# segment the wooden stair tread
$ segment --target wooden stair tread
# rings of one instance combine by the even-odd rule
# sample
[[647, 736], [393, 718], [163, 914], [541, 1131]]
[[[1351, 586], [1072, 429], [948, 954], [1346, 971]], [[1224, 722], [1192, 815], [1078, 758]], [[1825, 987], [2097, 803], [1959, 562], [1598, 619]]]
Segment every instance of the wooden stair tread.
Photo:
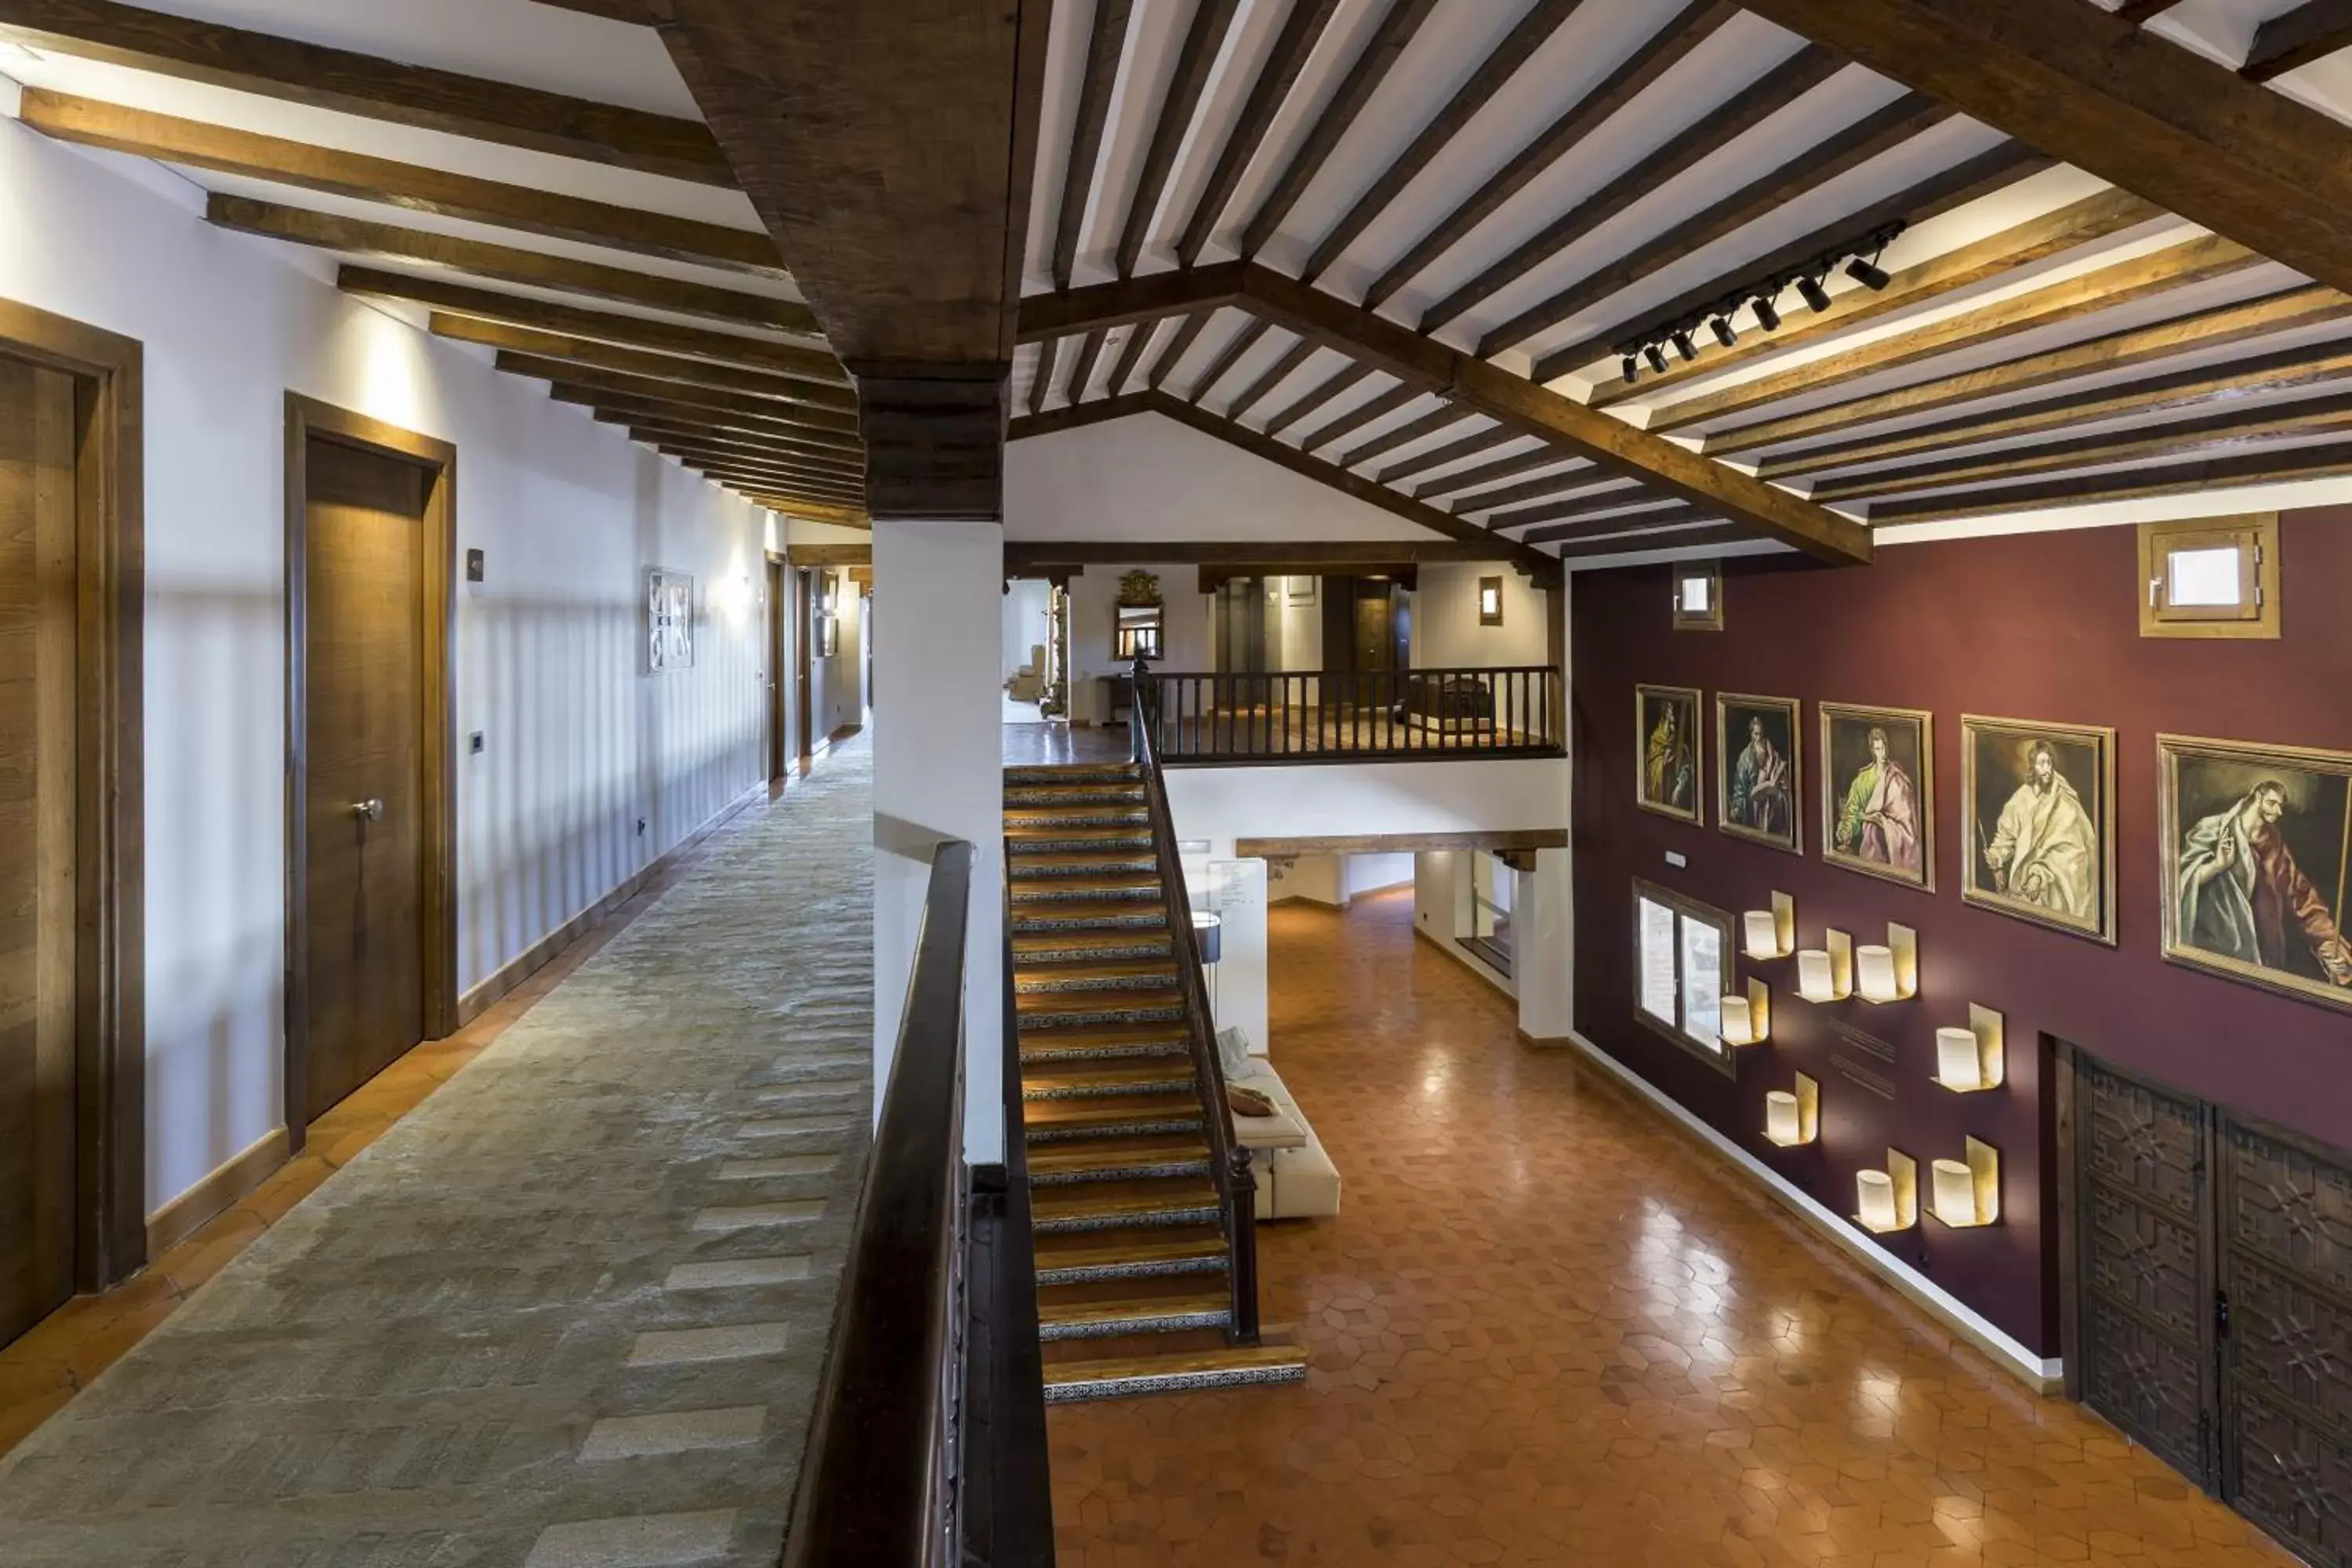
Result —
[[1054, 900], [1015, 903], [1012, 916], [1016, 935], [1064, 934], [1079, 931], [1164, 931], [1168, 929], [1164, 900], [1139, 899], [1118, 900]]
[[1155, 989], [1100, 989], [1061, 992], [1024, 992], [1015, 996], [1019, 1016], [1045, 1018], [1059, 1015], [1087, 1016], [1131, 1011], [1163, 1011], [1182, 1005], [1182, 994], [1171, 985]]
[[1040, 1189], [1032, 1194], [1032, 1218], [1041, 1223], [1063, 1220], [1103, 1221], [1175, 1211], [1215, 1210], [1220, 1203], [1216, 1188], [1204, 1175], [1093, 1187], [1080, 1186]]
[[1191, 1091], [1160, 1093], [1139, 1093], [1115, 1096], [1032, 1100], [1023, 1102], [1024, 1125], [1034, 1131], [1051, 1131], [1094, 1127], [1122, 1127], [1190, 1121], [1198, 1125], [1204, 1114], [1198, 1094]]
[[1011, 878], [1013, 897], [1015, 902], [1043, 903], [1091, 901], [1104, 903], [1163, 900], [1164, 890], [1157, 874], [1110, 877], [1081, 876], [1022, 877], [1016, 873]]
[[1173, 961], [1168, 957], [1138, 956], [1093, 961], [1065, 961], [1015, 965], [1015, 983], [1057, 981], [1072, 985], [1127, 979], [1148, 979], [1159, 985], [1174, 987], [1177, 973]]
[[1113, 1359], [1056, 1363], [1045, 1368], [1047, 1384], [1172, 1376], [1185, 1373], [1266, 1369], [1304, 1369], [1307, 1363], [1307, 1352], [1300, 1346], [1262, 1344]]
[[1037, 1269], [1075, 1270], [1159, 1264], [1180, 1264], [1227, 1258], [1228, 1244], [1221, 1232], [1208, 1226], [1191, 1231], [1152, 1232], [1112, 1237], [1106, 1233], [1092, 1232], [1037, 1237], [1034, 1254]]
[[1066, 1328], [1229, 1313], [1232, 1302], [1231, 1290], [1221, 1284], [1213, 1289], [1189, 1289], [1096, 1300], [1044, 1301], [1039, 1306], [1041, 1328]]
[[1026, 1162], [1033, 1182], [1043, 1176], [1066, 1176], [1120, 1171], [1127, 1168], [1207, 1163], [1211, 1155], [1206, 1143], [1196, 1132], [1150, 1132], [1085, 1139], [1037, 1146], [1028, 1150]]
[[1109, 866], [1124, 868], [1138, 863], [1158, 864], [1157, 848], [1148, 843], [1129, 847], [1114, 846], [1026, 850], [1015, 844], [1011, 847], [1016, 874], [1032, 875], [1047, 869]]
[[1022, 1074], [1025, 1103], [1048, 1103], [1064, 1099], [1083, 1100], [1093, 1098], [1118, 1099], [1141, 1098], [1143, 1087], [1179, 1083], [1188, 1086], [1196, 1080], [1193, 1065], [1181, 1058], [1139, 1060], [1115, 1059], [1094, 1064], [1082, 1064]]
[[1041, 956], [1064, 952], [1097, 953], [1105, 952], [1114, 956], [1143, 958], [1168, 955], [1171, 941], [1164, 922], [1156, 927], [1137, 927], [1095, 931], [1015, 933], [1012, 942], [1017, 966], [1027, 967], [1024, 960], [1040, 963], [1070, 962]]
[[1150, 847], [1154, 842], [1147, 821], [1093, 825], [1008, 824], [1006, 835], [1016, 853], [1030, 853], [1024, 842], [1032, 839]]

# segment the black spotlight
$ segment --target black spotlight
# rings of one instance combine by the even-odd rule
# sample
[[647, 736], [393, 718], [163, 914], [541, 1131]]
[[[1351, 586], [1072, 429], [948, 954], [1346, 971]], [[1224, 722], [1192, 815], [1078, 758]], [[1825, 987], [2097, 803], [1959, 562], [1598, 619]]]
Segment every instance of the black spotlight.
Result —
[[1643, 352], [1646, 359], [1654, 372], [1663, 374], [1667, 368], [1665, 358], [1659, 345], [1654, 343], [1647, 346]]
[[1773, 300], [1759, 295], [1751, 301], [1759, 325], [1768, 332], [1778, 331], [1781, 324], [1781, 319]]
[[1671, 341], [1678, 356], [1685, 363], [1695, 362], [1697, 356], [1693, 338], [1688, 331], [1676, 331], [1671, 336]]
[[1711, 323], [1711, 331], [1717, 342], [1725, 348], [1730, 348], [1737, 343], [1737, 333], [1727, 316], [1717, 316]]
[[1871, 261], [1856, 257], [1845, 268], [1846, 274], [1873, 291], [1881, 291], [1888, 287], [1891, 279], [1889, 275]]
[[1636, 359], [1629, 354], [1622, 357], [1621, 368], [1623, 381], [1629, 384], [1634, 384], [1638, 379], [1639, 368]]
[[1807, 306], [1816, 313], [1826, 311], [1830, 307], [1830, 298], [1818, 280], [1809, 275], [1798, 278], [1795, 285]]

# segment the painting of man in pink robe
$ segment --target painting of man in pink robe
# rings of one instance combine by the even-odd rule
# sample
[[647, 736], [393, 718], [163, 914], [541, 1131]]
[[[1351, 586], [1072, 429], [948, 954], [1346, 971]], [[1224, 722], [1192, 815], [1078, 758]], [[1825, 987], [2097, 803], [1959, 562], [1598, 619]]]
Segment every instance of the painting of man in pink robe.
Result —
[[[1832, 857], [1857, 868], [1922, 886], [1929, 885], [1929, 833], [1920, 779], [1927, 772], [1925, 719], [1899, 721], [1906, 725], [1896, 744], [1892, 721], [1862, 723], [1852, 718], [1825, 718], [1825, 726], [1834, 731], [1827, 750], [1834, 767], [1827, 813]], [[1853, 742], [1859, 731], [1867, 753], [1857, 757]]]

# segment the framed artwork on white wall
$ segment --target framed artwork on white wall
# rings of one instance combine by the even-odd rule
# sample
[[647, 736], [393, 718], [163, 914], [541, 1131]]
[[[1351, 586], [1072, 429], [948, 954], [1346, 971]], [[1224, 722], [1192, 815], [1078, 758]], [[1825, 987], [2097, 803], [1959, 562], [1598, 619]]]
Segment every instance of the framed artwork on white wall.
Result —
[[646, 658], [648, 673], [659, 674], [692, 667], [694, 655], [692, 622], [693, 584], [692, 575], [656, 566], [646, 571]]

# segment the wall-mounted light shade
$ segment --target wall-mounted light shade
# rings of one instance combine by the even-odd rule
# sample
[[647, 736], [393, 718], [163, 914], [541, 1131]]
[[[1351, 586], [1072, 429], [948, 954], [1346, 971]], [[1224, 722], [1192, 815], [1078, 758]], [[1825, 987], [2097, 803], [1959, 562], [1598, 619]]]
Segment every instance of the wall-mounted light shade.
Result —
[[1816, 313], [1826, 311], [1830, 307], [1830, 298], [1819, 281], [1810, 277], [1803, 277], [1796, 280], [1796, 287], [1807, 306]]
[[1866, 1003], [1885, 1004], [1906, 1000], [1916, 994], [1917, 961], [1916, 934], [1913, 928], [1889, 923], [1887, 944], [1865, 944], [1855, 949], [1855, 991]]
[[1932, 1212], [1940, 1223], [1959, 1229], [1990, 1225], [2000, 1217], [1999, 1151], [1973, 1136], [1966, 1142], [1966, 1160], [1937, 1159], [1932, 1165]]
[[1785, 959], [1794, 952], [1795, 915], [1792, 896], [1775, 890], [1769, 910], [1747, 910], [1743, 915], [1744, 950], [1748, 957], [1759, 962]]
[[1937, 1029], [1938, 1071], [1936, 1081], [1944, 1089], [1956, 1093], [1970, 1093], [1997, 1089], [2005, 1081], [2005, 1023], [2002, 1014], [1972, 1003], [1969, 1027], [1946, 1026]]
[[1866, 1170], [1857, 1174], [1859, 1215], [1865, 1226], [1874, 1231], [1890, 1231], [1899, 1228], [1899, 1217], [1892, 1179], [1885, 1172]]
[[1845, 1000], [1853, 994], [1853, 950], [1850, 936], [1834, 929], [1825, 932], [1823, 948], [1799, 952], [1799, 994], [1809, 1002], [1822, 1003]]
[[1858, 1222], [1866, 1229], [1880, 1235], [1910, 1229], [1917, 1221], [1918, 1188], [1916, 1164], [1910, 1157], [1890, 1148], [1887, 1152], [1887, 1167], [1884, 1170], [1864, 1170], [1857, 1173]]
[[1759, 324], [1768, 332], [1778, 331], [1781, 324], [1781, 318], [1772, 299], [1759, 296], [1751, 302]]
[[1820, 1094], [1817, 1081], [1801, 1073], [1795, 1075], [1792, 1090], [1769, 1090], [1766, 1097], [1766, 1135], [1769, 1141], [1780, 1147], [1798, 1147], [1812, 1143], [1818, 1138]]
[[1873, 291], [1883, 291], [1891, 282], [1890, 275], [1870, 261], [1857, 257], [1849, 262], [1845, 269], [1849, 276]]

